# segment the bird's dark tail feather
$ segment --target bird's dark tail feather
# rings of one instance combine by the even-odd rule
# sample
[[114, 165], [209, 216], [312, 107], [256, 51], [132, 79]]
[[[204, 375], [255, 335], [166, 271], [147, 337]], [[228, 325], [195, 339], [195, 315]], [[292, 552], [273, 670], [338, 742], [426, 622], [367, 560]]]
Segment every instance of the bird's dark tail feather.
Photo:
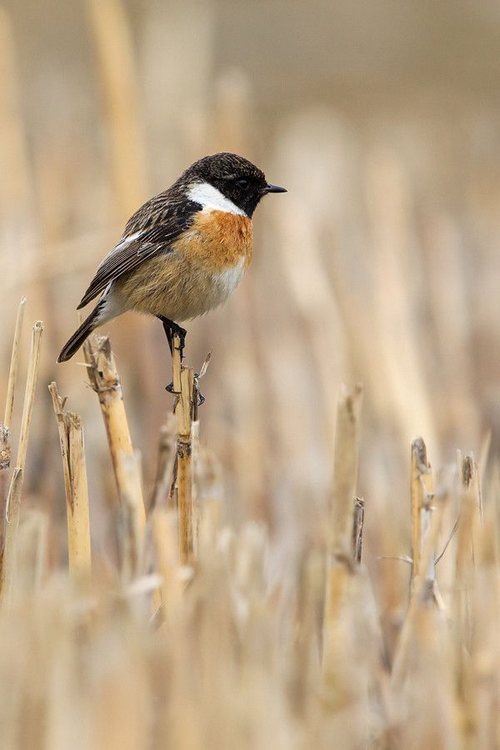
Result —
[[57, 362], [61, 363], [70, 359], [81, 346], [93, 330], [97, 327], [99, 314], [102, 309], [101, 305], [99, 303], [94, 310], [90, 314], [82, 323], [76, 331], [67, 342], [62, 349], [58, 357]]

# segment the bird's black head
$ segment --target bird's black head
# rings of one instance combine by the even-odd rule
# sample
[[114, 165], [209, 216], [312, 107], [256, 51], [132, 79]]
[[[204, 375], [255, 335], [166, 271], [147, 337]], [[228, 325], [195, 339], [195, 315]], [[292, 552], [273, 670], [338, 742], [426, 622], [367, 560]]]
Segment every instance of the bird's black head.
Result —
[[207, 183], [218, 191], [248, 216], [251, 217], [261, 198], [268, 193], [275, 192], [286, 192], [286, 189], [275, 185], [268, 184], [263, 172], [246, 159], [235, 154], [224, 152], [205, 157], [194, 163], [183, 175], [181, 179], [184, 183], [191, 184], [196, 183], [200, 184]]

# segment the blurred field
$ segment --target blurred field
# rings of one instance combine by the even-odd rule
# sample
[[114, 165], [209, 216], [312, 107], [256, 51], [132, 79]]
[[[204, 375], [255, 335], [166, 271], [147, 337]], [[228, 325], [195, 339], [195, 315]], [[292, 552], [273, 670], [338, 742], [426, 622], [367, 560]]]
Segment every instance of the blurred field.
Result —
[[[500, 748], [498, 509], [500, 428], [500, 132], [500, 15], [494, 3], [315, 3], [315, 13], [294, 0], [251, 3], [199, 0], [176, 3], [92, 0], [80, 4], [8, 0], [0, 10], [0, 315], [0, 421], [8, 394], [9, 363], [19, 299], [27, 297], [11, 431], [12, 467], [0, 471], [3, 503], [16, 472], [32, 323], [44, 321], [31, 427], [14, 545], [6, 548], [0, 617], [0, 738], [2, 748], [329, 748]], [[213, 356], [201, 386], [207, 401], [201, 410], [194, 479], [198, 524], [194, 557], [181, 566], [177, 558], [176, 513], [163, 493], [144, 530], [133, 513], [157, 491], [158, 437], [174, 402], [163, 388], [172, 375], [160, 323], [129, 314], [109, 326], [134, 448], [139, 451], [142, 494], [135, 483], [137, 460], [125, 480], [131, 500], [120, 507], [98, 399], [89, 387], [82, 354], [63, 367], [54, 360], [77, 320], [74, 310], [97, 263], [118, 238], [127, 217], [144, 199], [168, 186], [191, 161], [215, 150], [235, 150], [253, 160], [290, 193], [268, 198], [255, 215], [256, 245], [252, 270], [226, 307], [188, 325], [188, 363], [198, 371], [209, 350]], [[56, 419], [47, 385], [53, 380], [83, 422], [90, 505], [93, 585], [68, 574], [65, 491]], [[351, 561], [351, 506], [355, 496], [365, 498], [362, 565]], [[139, 562], [125, 549], [129, 524], [146, 551]], [[14, 530], [8, 509], [4, 537]]]

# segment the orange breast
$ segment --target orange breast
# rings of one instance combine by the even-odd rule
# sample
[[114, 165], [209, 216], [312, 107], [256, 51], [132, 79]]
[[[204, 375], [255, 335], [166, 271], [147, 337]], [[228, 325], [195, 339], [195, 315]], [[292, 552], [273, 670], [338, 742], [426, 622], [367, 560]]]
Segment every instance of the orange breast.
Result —
[[215, 210], [210, 212], [199, 212], [196, 216], [194, 222], [181, 239], [176, 242], [174, 246], [176, 250], [183, 254], [195, 263], [202, 263], [208, 270], [219, 271], [230, 268], [239, 263], [243, 257], [245, 268], [250, 264], [253, 250], [253, 240], [252, 221], [248, 217]]

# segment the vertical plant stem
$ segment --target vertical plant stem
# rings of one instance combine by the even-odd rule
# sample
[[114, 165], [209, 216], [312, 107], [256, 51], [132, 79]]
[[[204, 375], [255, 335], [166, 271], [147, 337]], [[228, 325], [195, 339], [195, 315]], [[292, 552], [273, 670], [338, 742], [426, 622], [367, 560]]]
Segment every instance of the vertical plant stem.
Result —
[[6, 429], [10, 430], [13, 412], [18, 369], [19, 352], [19, 348], [25, 309], [26, 298], [23, 297], [20, 301], [17, 312], [15, 328], [11, 356], [8, 379], [8, 384], [3, 424]]
[[[394, 657], [391, 679], [392, 685], [396, 692], [401, 689], [406, 673], [412, 646], [412, 640], [419, 611], [423, 607], [428, 606], [430, 595], [428, 579], [423, 575], [419, 575], [415, 580], [412, 590], [409, 608], [402, 628]], [[446, 497], [438, 500], [435, 511], [432, 515], [429, 529], [421, 553], [421, 570], [428, 570], [435, 555], [442, 523], [446, 502]]]
[[106, 430], [120, 504], [126, 507], [131, 516], [131, 527], [143, 538], [145, 523], [145, 510], [143, 498], [139, 463], [133, 448], [124, 404], [121, 384], [108, 338], [91, 336], [83, 346], [88, 369], [89, 379], [93, 389], [97, 393]]
[[176, 454], [176, 419], [174, 414], [168, 414], [165, 424], [160, 429], [160, 434], [158, 452], [158, 461], [155, 481], [150, 503], [149, 512], [150, 512], [160, 505], [166, 506], [168, 503], [174, 473]]
[[336, 636], [342, 620], [345, 603], [353, 568], [352, 558], [353, 508], [357, 477], [359, 437], [359, 425], [362, 397], [362, 388], [358, 385], [350, 392], [344, 387], [341, 391], [338, 402], [334, 456], [334, 470], [332, 499], [327, 544], [327, 559], [326, 586], [323, 627], [323, 671], [325, 678], [329, 680], [335, 672], [339, 654]]
[[15, 468], [10, 483], [6, 506], [6, 518], [5, 537], [2, 561], [0, 594], [3, 602], [9, 605], [12, 598], [12, 593], [15, 576], [16, 560], [16, 546], [19, 528], [20, 505], [23, 477], [23, 470], [20, 468]]
[[21, 468], [24, 472], [29, 437], [36, 386], [38, 374], [41, 340], [44, 327], [42, 321], [37, 321], [34, 325], [32, 331], [32, 335], [30, 357], [26, 384], [18, 450], [16, 462], [16, 467]]
[[7, 498], [6, 508], [5, 531], [2, 565], [1, 591], [4, 592], [6, 586], [10, 593], [12, 584], [14, 567], [15, 545], [18, 530], [21, 494], [28, 444], [39, 365], [40, 350], [43, 324], [40, 320], [34, 324], [32, 331], [31, 347], [26, 384], [17, 457], [15, 470], [12, 476]]
[[58, 426], [60, 445], [63, 467], [66, 500], [68, 547], [68, 560], [70, 573], [75, 579], [85, 582], [90, 581], [91, 571], [91, 554], [88, 489], [84, 445], [83, 427], [79, 416], [64, 410], [65, 400], [58, 393], [57, 384], [54, 382], [49, 385]]
[[193, 560], [194, 545], [193, 522], [192, 471], [192, 415], [193, 407], [192, 403], [194, 375], [193, 370], [181, 365], [180, 348], [180, 338], [174, 334], [173, 341], [173, 354], [172, 361], [174, 390], [178, 393], [175, 409], [175, 413], [177, 420], [177, 487], [179, 526], [179, 554], [181, 564], [188, 564]]
[[431, 483], [432, 479], [430, 463], [428, 463], [426, 446], [422, 438], [418, 437], [411, 444], [411, 478], [410, 482], [411, 510], [411, 534], [412, 556], [412, 581], [423, 572], [421, 565], [421, 559], [423, 540], [423, 526], [428, 527], [429, 523], [429, 505], [428, 498], [431, 492]]

